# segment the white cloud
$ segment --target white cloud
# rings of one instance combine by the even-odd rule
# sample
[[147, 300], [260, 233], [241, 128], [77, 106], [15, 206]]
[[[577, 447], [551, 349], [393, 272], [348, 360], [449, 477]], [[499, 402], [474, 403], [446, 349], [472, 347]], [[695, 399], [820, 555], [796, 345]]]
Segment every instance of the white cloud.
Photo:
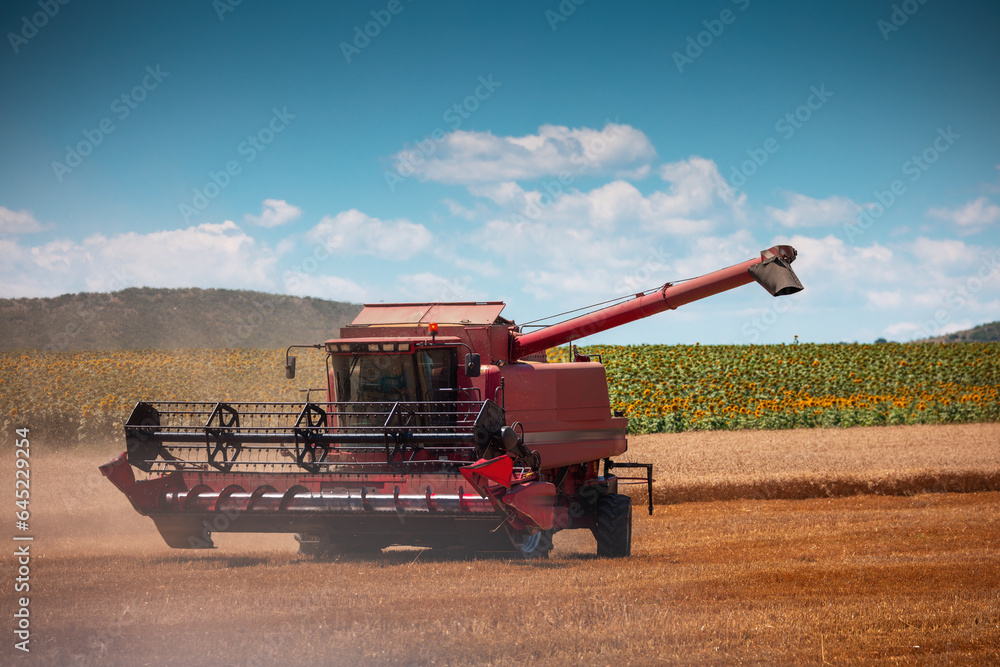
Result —
[[924, 330], [920, 323], [912, 322], [899, 322], [890, 325], [884, 328], [883, 332], [886, 336], [894, 338], [901, 338], [905, 340], [922, 337]]
[[523, 205], [524, 190], [516, 183], [512, 181], [506, 181], [499, 183], [474, 185], [470, 185], [468, 189], [471, 194], [489, 199], [499, 205], [511, 207], [516, 206]]
[[407, 259], [429, 247], [433, 238], [431, 232], [424, 226], [404, 219], [383, 221], [369, 216], [356, 209], [350, 209], [332, 217], [326, 215], [308, 234], [309, 239], [324, 246], [330, 252], [341, 251], [352, 254], [362, 253], [369, 254], [392, 260]]
[[609, 232], [616, 229], [627, 229], [630, 235], [642, 231], [660, 234], [705, 234], [719, 226], [743, 219], [744, 195], [736, 196], [722, 177], [713, 161], [694, 156], [689, 159], [667, 164], [660, 168], [661, 176], [670, 183], [668, 188], [645, 195], [632, 184], [623, 180], [616, 180], [584, 193], [555, 183], [545, 184], [540, 190], [526, 190], [514, 182], [472, 187], [469, 192], [488, 198], [509, 211], [511, 217], [551, 227], [554, 233], [561, 233], [561, 229], [579, 229], [583, 227]]
[[655, 150], [644, 133], [628, 125], [608, 123], [602, 130], [551, 125], [540, 126], [537, 134], [518, 137], [499, 137], [487, 132], [463, 131], [457, 130], [446, 135], [429, 155], [418, 149], [404, 149], [393, 156], [395, 168], [403, 176], [416, 175], [424, 180], [466, 185], [531, 180], [567, 172], [575, 176], [606, 173], [625, 173], [633, 177], [642, 176], [650, 161], [655, 158]]
[[466, 247], [460, 242], [469, 238], [456, 237], [451, 243], [435, 245], [433, 250], [437, 267], [449, 265], [455, 268], [458, 275], [463, 276], [477, 276], [489, 278], [502, 277], [504, 274], [489, 257], [477, 249]]
[[970, 329], [977, 325], [972, 321], [967, 319], [961, 321], [948, 323], [943, 325], [938, 335], [944, 335]]
[[273, 288], [274, 284], [270, 277], [276, 257], [272, 251], [257, 246], [256, 241], [231, 220], [218, 224], [204, 224], [186, 229], [161, 231], [143, 235], [134, 232], [106, 239], [101, 236], [92, 237], [84, 242], [84, 246], [105, 265], [125, 267], [143, 284], [171, 287], [189, 286], [204, 281], [221, 285], [244, 288]]
[[284, 291], [289, 294], [352, 302], [395, 301], [430, 302], [471, 300], [470, 291], [471, 280], [467, 277], [449, 279], [431, 272], [380, 276], [368, 273], [364, 284], [340, 276], [295, 270], [284, 273]]
[[587, 192], [571, 191], [553, 196], [547, 191], [521, 191], [522, 206], [517, 207], [519, 214], [535, 221], [564, 226], [583, 226], [606, 230], [641, 227], [645, 229], [671, 234], [704, 233], [712, 228], [713, 222], [701, 216], [684, 217], [696, 211], [681, 195], [676, 197], [662, 192], [655, 192], [646, 197], [633, 185], [624, 181], [615, 181]]
[[314, 275], [299, 271], [287, 271], [283, 278], [284, 291], [288, 294], [299, 296], [308, 296], [338, 301], [358, 303], [366, 301], [369, 293], [366, 288], [349, 279], [331, 275]]
[[414, 274], [405, 274], [398, 277], [396, 289], [396, 293], [407, 299], [420, 302], [432, 302], [463, 301], [472, 300], [470, 296], [470, 282], [468, 278], [460, 279], [451, 279], [429, 272], [423, 272]]
[[893, 308], [897, 308], [903, 305], [904, 301], [902, 290], [884, 290], [882, 291], [869, 291], [866, 295], [868, 303], [871, 307], [879, 310]]
[[748, 230], [738, 230], [726, 236], [705, 236], [696, 238], [684, 246], [684, 258], [675, 262], [677, 275], [671, 277], [675, 279], [684, 279], [697, 277], [757, 256], [764, 247]]
[[78, 242], [59, 238], [40, 246], [24, 247], [15, 244], [7, 258], [0, 266], [5, 291], [17, 289], [17, 295], [50, 296], [68, 292], [116, 290], [131, 286], [176, 287], [196, 286], [270, 290], [275, 286], [272, 277], [277, 256], [273, 251], [258, 244], [231, 220], [218, 224], [204, 224], [184, 229], [159, 231], [147, 234], [132, 232], [111, 237], [97, 234]]
[[1000, 221], [1000, 207], [992, 203], [984, 196], [972, 201], [961, 207], [953, 210], [945, 208], [933, 208], [928, 211], [928, 215], [955, 223], [965, 231], [970, 233]]
[[795, 269], [806, 288], [805, 300], [827, 312], [864, 306], [865, 314], [851, 321], [853, 327], [860, 331], [872, 326], [871, 332], [900, 340], [929, 337], [966, 328], [966, 324], [995, 320], [1000, 292], [1000, 252], [996, 248], [969, 245], [957, 240], [920, 237], [913, 242], [899, 242], [887, 247], [877, 243], [864, 247], [850, 246], [833, 236], [817, 239], [801, 235], [788, 240], [800, 253]]
[[926, 338], [941, 336], [973, 328], [976, 324], [968, 319], [960, 321], [946, 323], [938, 326], [932, 319], [925, 322], [912, 322], [908, 321], [891, 324], [884, 329], [883, 333], [887, 336], [905, 341]]
[[447, 198], [442, 201], [448, 209], [450, 214], [455, 217], [471, 221], [489, 214], [487, 207], [483, 203], [478, 203], [474, 209], [468, 208], [450, 198]]
[[817, 199], [796, 193], [786, 193], [787, 208], [783, 209], [767, 207], [766, 214], [785, 227], [792, 228], [831, 226], [855, 222], [858, 214], [865, 208], [850, 199], [834, 196], [824, 199]]
[[669, 192], [664, 195], [664, 204], [677, 214], [685, 214], [695, 210], [702, 210], [711, 204], [716, 198], [732, 206], [741, 206], [746, 198], [745, 194], [736, 195], [725, 179], [721, 176], [715, 161], [697, 156], [692, 156], [688, 159], [665, 164], [659, 170], [661, 177], [671, 184]]
[[911, 251], [922, 264], [938, 267], [952, 265], [970, 264], [975, 261], [976, 254], [974, 250], [961, 241], [945, 239], [931, 239], [924, 237], [919, 237], [910, 246]]
[[583, 224], [576, 226], [563, 224], [559, 219], [547, 216], [525, 223], [496, 218], [486, 223], [470, 237], [471, 245], [500, 267], [502, 274], [517, 276], [516, 289], [548, 301], [572, 294], [575, 299], [582, 294], [616, 295], [613, 287], [644, 261], [651, 243], [648, 234], [621, 234]]
[[299, 207], [289, 204], [285, 200], [265, 199], [263, 202], [262, 212], [260, 216], [246, 215], [245, 220], [253, 224], [264, 227], [274, 227], [286, 224], [292, 222], [297, 219], [303, 214]]
[[518, 276], [517, 288], [547, 302], [566, 297], [585, 303], [590, 296], [618, 296], [658, 285], [672, 279], [687, 277], [720, 268], [731, 255], [733, 262], [746, 259], [765, 246], [756, 243], [749, 232], [732, 230], [743, 217], [744, 195], [736, 196], [719, 173], [715, 162], [697, 156], [664, 165], [657, 171], [669, 184], [646, 195], [628, 181], [616, 180], [586, 192], [550, 183], [537, 190], [527, 190], [513, 182], [474, 186], [468, 190], [495, 203], [501, 209], [466, 240], [485, 254], [507, 275]]
[[52, 227], [51, 225], [45, 225], [36, 220], [33, 213], [27, 210], [14, 211], [3, 206], [0, 206], [0, 233], [18, 234], [31, 233], [43, 231]]
[[900, 257], [890, 248], [876, 242], [869, 246], [849, 246], [841, 239], [832, 235], [816, 238], [803, 235], [795, 235], [790, 238], [774, 238], [770, 246], [778, 243], [792, 245], [799, 253], [793, 268], [806, 289], [805, 298], [810, 300], [817, 299], [841, 304], [848, 303], [860, 304], [864, 302], [869, 291], [887, 290], [903, 282], [914, 281], [918, 277], [911, 264]]

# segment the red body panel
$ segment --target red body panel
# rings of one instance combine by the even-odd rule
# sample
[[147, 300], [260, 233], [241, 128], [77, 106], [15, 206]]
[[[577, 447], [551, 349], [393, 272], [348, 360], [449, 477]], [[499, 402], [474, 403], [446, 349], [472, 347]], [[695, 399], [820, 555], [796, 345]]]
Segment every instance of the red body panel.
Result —
[[600, 363], [546, 364], [514, 363], [502, 366], [499, 374], [504, 380], [503, 402], [510, 424], [518, 422], [523, 426], [525, 445], [540, 453], [542, 470], [599, 460], [626, 452], [626, 418], [612, 416], [607, 389], [605, 369]]

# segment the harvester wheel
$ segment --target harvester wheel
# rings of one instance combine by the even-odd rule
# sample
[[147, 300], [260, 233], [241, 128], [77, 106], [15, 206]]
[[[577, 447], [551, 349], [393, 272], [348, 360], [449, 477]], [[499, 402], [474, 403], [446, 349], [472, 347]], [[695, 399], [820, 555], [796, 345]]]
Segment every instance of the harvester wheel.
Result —
[[599, 498], [597, 502], [597, 527], [595, 533], [597, 544], [597, 556], [602, 557], [625, 557], [631, 554], [632, 513], [631, 498], [621, 494], [608, 494]]

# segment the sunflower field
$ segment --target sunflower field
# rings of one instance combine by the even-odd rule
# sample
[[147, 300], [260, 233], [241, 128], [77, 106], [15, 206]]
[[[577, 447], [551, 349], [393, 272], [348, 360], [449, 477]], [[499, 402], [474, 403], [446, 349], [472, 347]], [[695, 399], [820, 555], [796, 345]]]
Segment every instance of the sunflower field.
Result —
[[[1000, 421], [1000, 343], [924, 344], [886, 344], [871, 345], [843, 344], [820, 345], [716, 346], [683, 345], [595, 346], [577, 348], [582, 354], [599, 355], [606, 367], [612, 406], [629, 416], [631, 433], [724, 429], [775, 429], [874, 425]], [[15, 427], [30, 427], [35, 435], [56, 444], [121, 437], [122, 425], [136, 402], [141, 400], [270, 401], [302, 401], [304, 387], [322, 388], [326, 358], [321, 351], [300, 351], [296, 380], [284, 379], [284, 350], [192, 349], [168, 350], [65, 352], [28, 351], [0, 353], [0, 418], [7, 434]], [[549, 350], [549, 362], [566, 361], [567, 348]]]
[[[612, 406], [629, 416], [630, 431], [639, 433], [723, 429], [774, 429], [1000, 421], [1000, 343], [930, 344], [845, 344], [669, 346], [595, 346], [578, 348], [581, 354], [599, 355], [606, 367]], [[566, 361], [567, 348], [549, 350], [549, 362]]]
[[137, 401], [144, 400], [215, 401], [259, 400], [264, 401], [302, 401], [305, 397], [300, 387], [323, 387], [325, 356], [317, 350], [298, 354], [297, 379], [287, 380], [284, 374], [284, 350], [220, 349], [166, 350], [61, 352], [33, 351], [0, 353], [0, 420], [5, 422], [7, 433], [13, 426], [30, 428], [35, 437], [55, 444], [76, 442], [94, 438], [123, 438], [122, 426]]

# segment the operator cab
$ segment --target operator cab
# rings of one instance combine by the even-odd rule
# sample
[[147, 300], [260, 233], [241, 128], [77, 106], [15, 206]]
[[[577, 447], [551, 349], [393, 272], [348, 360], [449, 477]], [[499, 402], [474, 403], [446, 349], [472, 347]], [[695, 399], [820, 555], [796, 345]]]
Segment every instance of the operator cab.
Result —
[[457, 339], [450, 340], [440, 337], [434, 343], [423, 339], [343, 339], [327, 341], [326, 345], [330, 366], [329, 373], [331, 400], [340, 403], [348, 403], [350, 412], [371, 414], [370, 425], [383, 425], [386, 413], [397, 403], [416, 404], [411, 406], [425, 425], [455, 425], [457, 402], [469, 400], [468, 391], [458, 389]]
[[337, 402], [368, 402], [377, 403], [454, 401], [457, 390], [456, 349], [452, 348], [418, 349], [410, 353], [377, 353], [331, 354], [335, 394]]

